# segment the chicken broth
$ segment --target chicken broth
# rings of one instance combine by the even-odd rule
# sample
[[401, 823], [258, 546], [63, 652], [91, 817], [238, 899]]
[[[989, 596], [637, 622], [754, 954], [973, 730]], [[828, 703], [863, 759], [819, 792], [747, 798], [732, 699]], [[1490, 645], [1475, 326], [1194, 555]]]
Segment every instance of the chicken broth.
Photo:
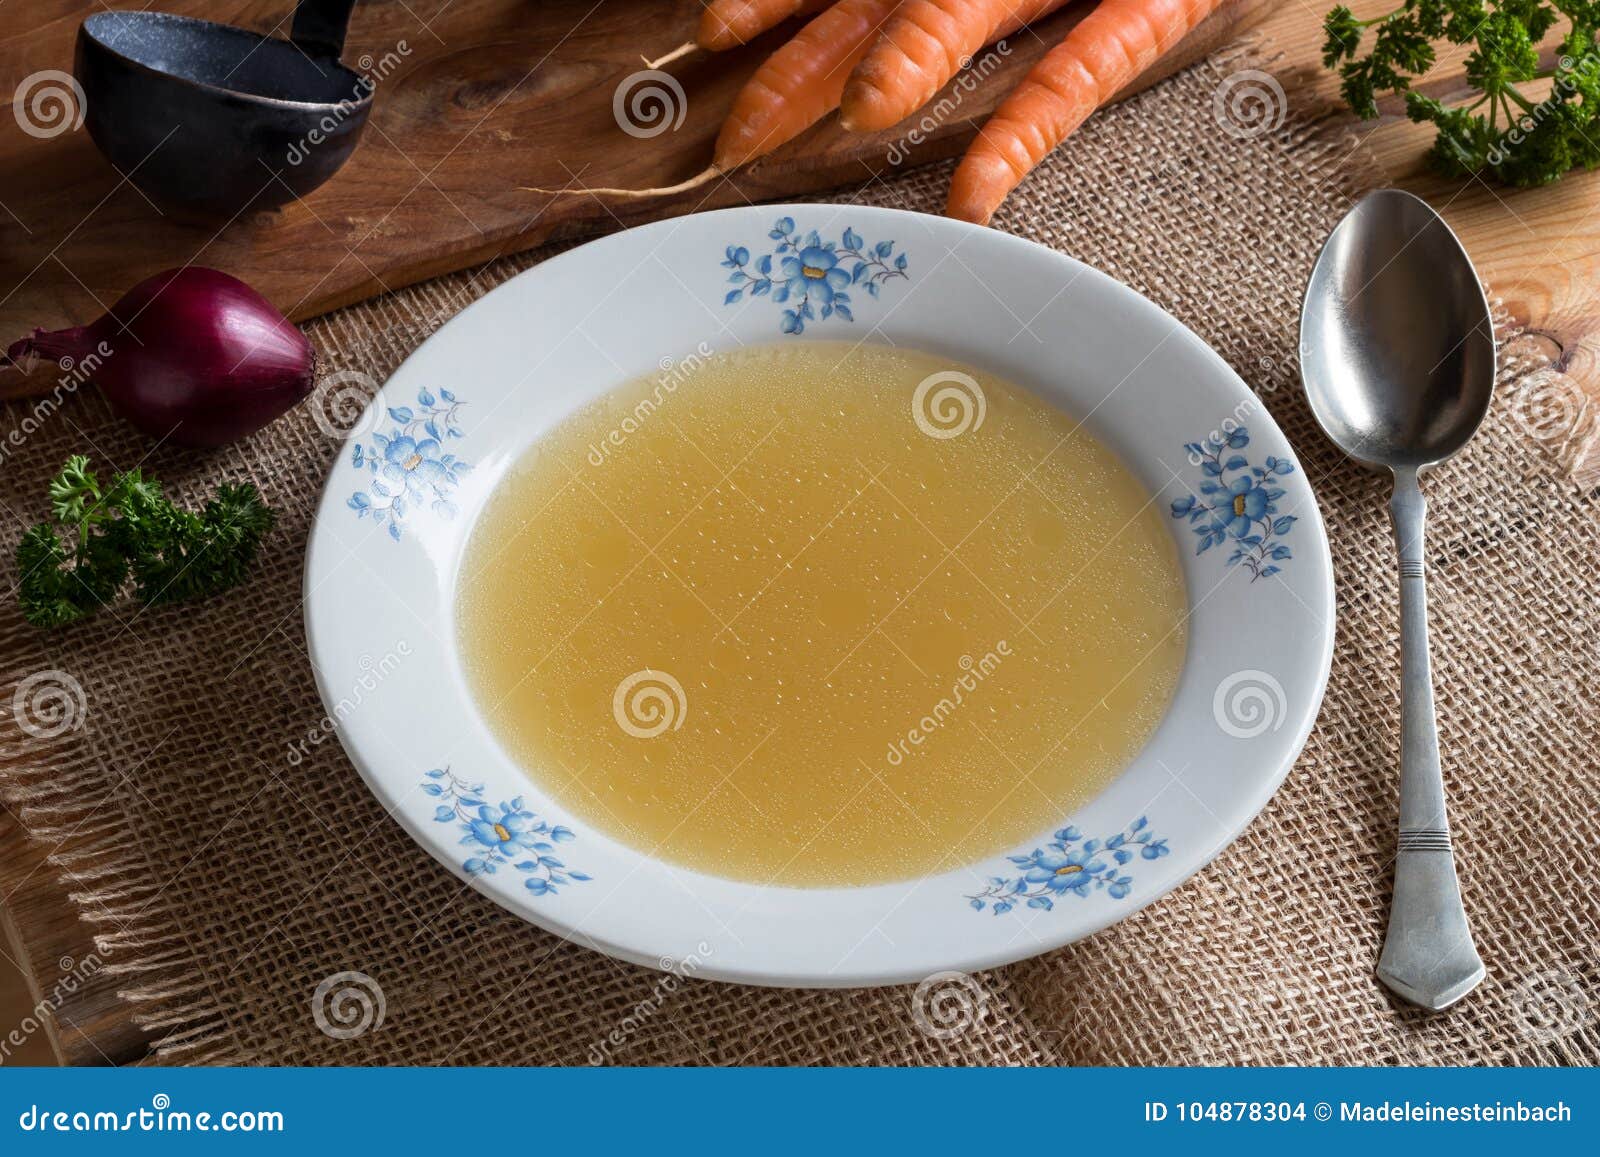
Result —
[[1102, 789], [1145, 743], [1171, 699], [1185, 651], [1185, 590], [1173, 543], [1147, 490], [1076, 421], [995, 376], [922, 353], [873, 345], [796, 342], [700, 359], [616, 390], [538, 440], [498, 485], [472, 533], [460, 574], [459, 649], [476, 701], [504, 748], [546, 792], [585, 823], [654, 856], [721, 876], [791, 886], [857, 885], [923, 876], [1020, 846]]

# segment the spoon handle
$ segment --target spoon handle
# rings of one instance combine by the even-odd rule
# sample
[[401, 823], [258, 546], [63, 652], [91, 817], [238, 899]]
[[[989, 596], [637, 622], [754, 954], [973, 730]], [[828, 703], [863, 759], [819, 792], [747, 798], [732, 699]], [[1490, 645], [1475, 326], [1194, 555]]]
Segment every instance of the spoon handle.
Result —
[[1396, 469], [1391, 511], [1400, 562], [1402, 664], [1402, 750], [1398, 848], [1395, 863], [1394, 893], [1387, 933], [1378, 968], [1379, 979], [1406, 1000], [1432, 1010], [1442, 1010], [1460, 999], [1483, 979], [1485, 970], [1473, 944], [1459, 889], [1451, 847], [1440, 762], [1430, 668], [1424, 562], [1425, 503], [1415, 468]]

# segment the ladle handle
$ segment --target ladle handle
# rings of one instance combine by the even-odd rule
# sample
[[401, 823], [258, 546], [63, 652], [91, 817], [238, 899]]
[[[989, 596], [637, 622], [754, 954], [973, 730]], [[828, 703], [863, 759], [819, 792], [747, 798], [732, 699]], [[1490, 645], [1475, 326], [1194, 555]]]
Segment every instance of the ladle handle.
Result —
[[1431, 679], [1424, 566], [1425, 503], [1415, 469], [1396, 470], [1391, 510], [1400, 565], [1402, 668], [1402, 751], [1398, 841], [1392, 907], [1378, 974], [1385, 984], [1408, 1001], [1433, 1010], [1445, 1009], [1475, 987], [1484, 976], [1484, 967], [1473, 945], [1457, 880], [1446, 813]]
[[290, 39], [308, 54], [337, 60], [343, 52], [349, 19], [357, 0], [298, 0], [291, 28]]

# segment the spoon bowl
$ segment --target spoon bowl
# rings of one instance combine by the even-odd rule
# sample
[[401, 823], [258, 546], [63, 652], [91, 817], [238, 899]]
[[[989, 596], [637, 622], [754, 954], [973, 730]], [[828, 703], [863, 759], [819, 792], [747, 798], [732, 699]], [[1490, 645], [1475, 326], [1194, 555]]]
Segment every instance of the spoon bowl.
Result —
[[1372, 467], [1423, 468], [1450, 457], [1469, 441], [1487, 412], [1494, 382], [1495, 353], [1490, 308], [1468, 257], [1452, 231], [1424, 201], [1400, 190], [1381, 190], [1364, 197], [1331, 234], [1309, 284], [1302, 316], [1302, 373], [1310, 405], [1325, 432], [1346, 454]]
[[87, 16], [79, 30], [74, 71], [85, 94], [87, 130], [106, 157], [160, 208], [184, 215], [229, 218], [248, 208], [273, 208], [312, 191], [336, 172], [355, 148], [372, 106], [372, 85], [365, 78], [338, 62], [352, 0], [302, 0], [295, 13], [291, 40], [277, 39], [228, 25], [159, 12], [103, 11]]

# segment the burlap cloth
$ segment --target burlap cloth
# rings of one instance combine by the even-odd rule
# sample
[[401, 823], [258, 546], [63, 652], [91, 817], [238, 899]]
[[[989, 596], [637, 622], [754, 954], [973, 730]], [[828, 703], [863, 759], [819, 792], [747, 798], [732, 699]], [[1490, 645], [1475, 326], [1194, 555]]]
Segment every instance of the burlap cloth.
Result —
[[[1438, 709], [1464, 892], [1489, 980], [1450, 1014], [1430, 1017], [1395, 1005], [1374, 978], [1394, 846], [1398, 709], [1397, 584], [1382, 481], [1343, 462], [1316, 431], [1297, 386], [1295, 347], [1300, 294], [1321, 240], [1368, 179], [1346, 142], [1294, 121], [1250, 138], [1223, 132], [1212, 111], [1217, 83], [1248, 62], [1219, 57], [1096, 119], [1010, 200], [995, 225], [1089, 261], [1143, 291], [1201, 334], [1261, 393], [1295, 445], [1323, 507], [1338, 580], [1338, 642], [1325, 706], [1304, 755], [1261, 817], [1212, 865], [1160, 902], [1083, 943], [979, 978], [988, 996], [978, 1023], [954, 1039], [931, 1039], [912, 1022], [909, 989], [801, 992], [684, 981], [663, 990], [659, 974], [615, 962], [527, 926], [459, 883], [388, 819], [334, 743], [289, 766], [286, 743], [322, 719], [301, 628], [302, 559], [316, 497], [339, 447], [300, 411], [232, 449], [204, 456], [161, 448], [144, 463], [189, 502], [222, 479], [254, 479], [282, 520], [247, 587], [193, 608], [140, 612], [130, 604], [58, 634], [24, 628], [4, 598], [2, 713], [18, 680], [45, 668], [71, 673], [87, 695], [82, 729], [46, 743], [3, 726], [7, 802], [39, 839], [89, 845], [57, 860], [165, 1061], [279, 1063], [581, 1063], [616, 1029], [610, 1056], [620, 1063], [1592, 1063], [1600, 1053], [1596, 926], [1600, 923], [1600, 790], [1596, 786], [1600, 531], [1593, 499], [1569, 482], [1552, 439], [1572, 436], [1563, 394], [1530, 363], [1507, 364], [1490, 418], [1470, 450], [1432, 479], [1429, 554]], [[322, 319], [308, 328], [329, 366], [382, 378], [459, 306], [548, 255], [533, 253], [403, 291]], [[150, 449], [85, 390], [0, 465], [7, 545], [44, 512], [45, 480], [71, 451], [130, 467]], [[383, 1024], [348, 1041], [319, 1032], [310, 1009], [319, 981], [355, 969], [382, 985]], [[870, 203], [938, 211], [949, 168], [940, 165], [846, 195]]]

